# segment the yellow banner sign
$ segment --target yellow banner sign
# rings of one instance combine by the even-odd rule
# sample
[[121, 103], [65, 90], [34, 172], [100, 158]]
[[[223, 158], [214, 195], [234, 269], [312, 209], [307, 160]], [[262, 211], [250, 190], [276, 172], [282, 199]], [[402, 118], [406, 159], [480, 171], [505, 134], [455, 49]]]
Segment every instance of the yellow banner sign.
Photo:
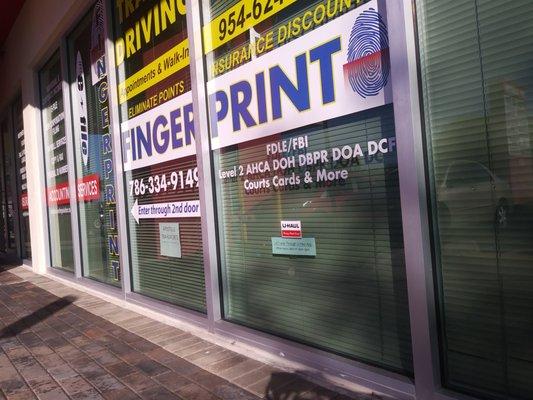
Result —
[[206, 54], [217, 48], [275, 14], [297, 1], [298, 0], [242, 0], [218, 16], [203, 27], [204, 47], [204, 53]]
[[141, 93], [182, 69], [188, 66], [190, 61], [189, 56], [189, 43], [187, 38], [177, 45], [122, 82], [118, 84], [119, 103], [121, 104]]

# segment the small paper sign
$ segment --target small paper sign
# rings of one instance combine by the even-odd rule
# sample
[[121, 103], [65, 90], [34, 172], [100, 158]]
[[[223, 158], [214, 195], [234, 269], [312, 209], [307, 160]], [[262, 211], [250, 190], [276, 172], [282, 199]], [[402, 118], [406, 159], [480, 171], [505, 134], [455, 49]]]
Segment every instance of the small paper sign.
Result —
[[179, 227], [179, 223], [159, 223], [160, 243], [160, 255], [177, 258], [182, 258], [181, 252], [180, 233]]
[[271, 237], [272, 245], [272, 253], [275, 255], [308, 256], [316, 256], [316, 246], [314, 238], [287, 238]]
[[301, 238], [302, 236], [302, 232], [301, 221], [281, 221], [281, 237], [284, 238]]

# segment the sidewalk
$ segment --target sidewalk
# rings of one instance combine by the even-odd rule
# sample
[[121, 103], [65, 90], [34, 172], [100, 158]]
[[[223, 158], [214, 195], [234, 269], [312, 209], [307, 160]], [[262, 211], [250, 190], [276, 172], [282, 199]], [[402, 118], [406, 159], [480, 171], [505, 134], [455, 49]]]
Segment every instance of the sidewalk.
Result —
[[0, 399], [112, 399], [125, 400], [142, 398], [162, 400], [171, 399], [198, 400], [233, 399], [316, 400], [381, 399], [370, 391], [366, 393], [341, 393], [332, 391], [307, 380], [296, 374], [283, 371], [204, 340], [186, 332], [125, 309], [42, 276], [36, 275], [22, 267], [12, 268], [0, 266]]

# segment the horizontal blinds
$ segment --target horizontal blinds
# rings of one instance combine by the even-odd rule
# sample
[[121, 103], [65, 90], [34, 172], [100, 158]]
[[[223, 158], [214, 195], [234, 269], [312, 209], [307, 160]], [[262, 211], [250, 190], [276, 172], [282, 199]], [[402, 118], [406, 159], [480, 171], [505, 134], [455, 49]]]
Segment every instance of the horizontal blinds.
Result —
[[239, 0], [209, 0], [212, 18], [212, 19], [216, 18], [219, 15], [223, 13], [223, 12], [239, 2]]
[[453, 2], [453, 6], [435, 0], [418, 1], [421, 38], [422, 70], [434, 209], [438, 229], [440, 291], [447, 385], [476, 393], [488, 393], [504, 398], [532, 398], [533, 352], [531, 344], [533, 305], [533, 255], [529, 248], [533, 242], [533, 163], [530, 102], [528, 98], [533, 84], [532, 60], [533, 56], [533, 4], [529, 1], [511, 1], [465, 0]]
[[[164, 209], [166, 204], [199, 202], [199, 194], [196, 155], [167, 161], [170, 153], [194, 147], [194, 142], [188, 143], [188, 118], [192, 117], [187, 107], [182, 108], [191, 89], [190, 69], [188, 65], [172, 72], [158, 83], [148, 82], [135, 94], [121, 104], [121, 123], [126, 123], [132, 128], [138, 125], [137, 131], [151, 139], [153, 130], [155, 148], [149, 159], [138, 138], [131, 149], [146, 166], [127, 170], [123, 173], [128, 221], [129, 256], [131, 271], [133, 292], [203, 313], [207, 311], [206, 302], [201, 221], [200, 217], [169, 218], [163, 215], [152, 215], [136, 220], [133, 214], [134, 207], [151, 205]], [[135, 78], [136, 73], [162, 57], [173, 48], [187, 38], [186, 17], [181, 15], [166, 23], [160, 34], [150, 36], [135, 54], [126, 55], [123, 63], [116, 67], [119, 83]], [[117, 38], [125, 38], [134, 27], [134, 20], [121, 20], [119, 13], [114, 13], [114, 31]], [[159, 0], [150, 0], [140, 3], [136, 13], [146, 15], [159, 5]], [[138, 136], [122, 132], [123, 145], [126, 149]], [[164, 146], [164, 136], [173, 142], [160, 155], [157, 149]], [[159, 116], [170, 119], [157, 127], [160, 120]], [[130, 153], [124, 151], [124, 160], [132, 158]], [[145, 117], [147, 122], [138, 122]]]
[[[244, 195], [243, 180], [224, 182], [219, 190], [219, 211], [222, 219], [221, 248], [224, 267], [226, 317], [239, 323], [409, 374], [412, 370], [410, 338], [397, 169], [395, 155], [368, 161], [361, 157], [345, 165], [351, 174], [345, 185], [337, 185]], [[309, 135], [309, 151], [355, 144], [394, 136], [393, 107], [384, 107], [377, 110], [318, 124], [249, 144], [221, 151], [217, 168], [226, 169], [264, 159], [265, 144], [299, 135]], [[304, 238], [315, 238], [317, 256], [313, 258], [273, 256], [271, 238], [280, 236], [280, 220], [301, 220]], [[290, 177], [292, 173], [289, 169], [284, 176]], [[303, 176], [303, 169], [295, 171]], [[314, 175], [317, 170], [309, 169]]]
[[[144, 219], [137, 223], [129, 211], [130, 241], [134, 291], [161, 300], [201, 312], [206, 312], [205, 285], [202, 246], [201, 217], [186, 218]], [[196, 166], [195, 156], [193, 156], [134, 171], [130, 178], [147, 182], [151, 176], [167, 176], [169, 191], [152, 195], [146, 194], [139, 200], [139, 204], [148, 204], [172, 202], [185, 202], [193, 200], [199, 200], [199, 190], [194, 183], [192, 188], [185, 184], [185, 189], [169, 190], [174, 187], [170, 182], [170, 177], [173, 172], [193, 170]], [[160, 242], [160, 223], [179, 223], [179, 230], [181, 253], [181, 258], [172, 257], [162, 254]], [[133, 204], [129, 204], [128, 211], [132, 208]], [[133, 197], [129, 197], [131, 203]]]

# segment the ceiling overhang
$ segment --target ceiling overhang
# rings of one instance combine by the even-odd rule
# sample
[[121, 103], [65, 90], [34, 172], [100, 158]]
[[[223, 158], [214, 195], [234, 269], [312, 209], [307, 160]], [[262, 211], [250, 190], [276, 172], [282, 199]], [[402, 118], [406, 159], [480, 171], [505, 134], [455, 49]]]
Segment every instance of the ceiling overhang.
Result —
[[10, 32], [14, 24], [23, 5], [25, 0], [9, 0], [7, 1], [3, 1], [0, 7], [0, 47], [2, 47]]

